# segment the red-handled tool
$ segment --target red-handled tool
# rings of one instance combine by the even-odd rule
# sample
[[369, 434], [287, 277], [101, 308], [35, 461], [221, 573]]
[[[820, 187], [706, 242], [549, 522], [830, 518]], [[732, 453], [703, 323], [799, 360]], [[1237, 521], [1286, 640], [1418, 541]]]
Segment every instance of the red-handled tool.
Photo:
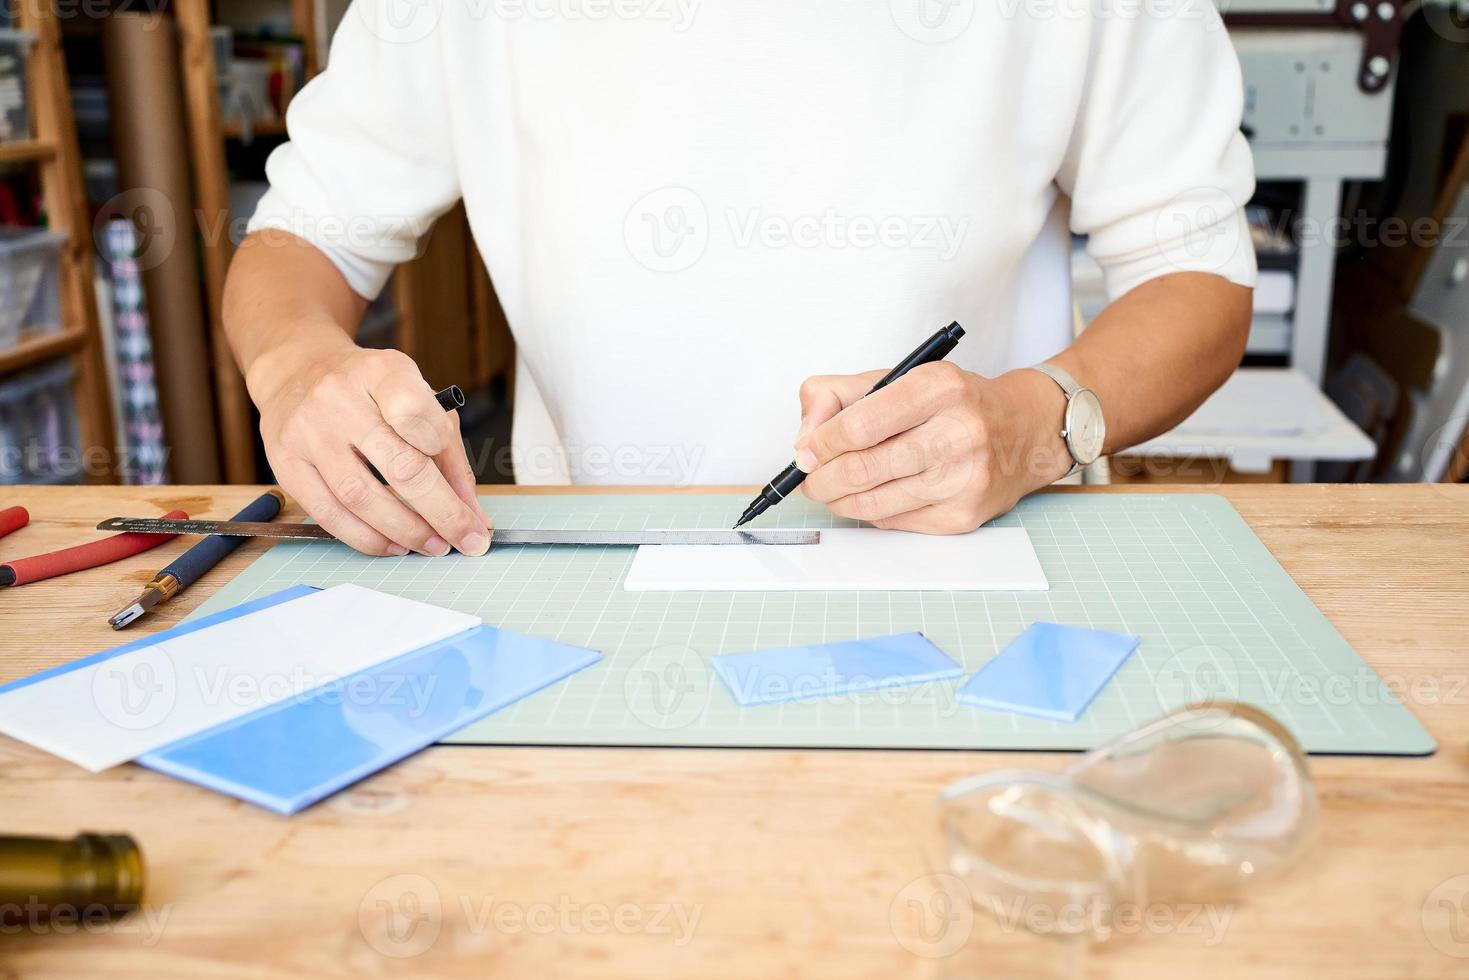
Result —
[[0, 538], [26, 526], [29, 522], [29, 514], [25, 507], [19, 506], [14, 506], [0, 510]]
[[[18, 559], [0, 565], [0, 587], [21, 585], [111, 563], [149, 550], [173, 538], [175, 534], [162, 534], [127, 532], [85, 544], [37, 556]], [[186, 519], [187, 515], [182, 510], [174, 510], [163, 516], [169, 519]], [[0, 527], [4, 527], [3, 520], [8, 511], [0, 512]]]

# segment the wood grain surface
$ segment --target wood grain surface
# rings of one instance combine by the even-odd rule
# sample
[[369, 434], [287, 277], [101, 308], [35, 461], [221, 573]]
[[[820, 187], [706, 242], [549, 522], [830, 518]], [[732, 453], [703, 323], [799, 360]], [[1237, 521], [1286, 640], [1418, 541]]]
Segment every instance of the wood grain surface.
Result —
[[[1197, 488], [1226, 495], [1293, 577], [1440, 742], [1429, 758], [1315, 757], [1311, 764], [1324, 806], [1316, 841], [1293, 871], [1205, 909], [1150, 908], [1130, 933], [1088, 950], [1037, 939], [953, 900], [932, 869], [934, 795], [951, 780], [1005, 767], [1061, 768], [1067, 756], [1037, 753], [433, 747], [290, 819], [130, 765], [97, 776], [0, 737], [0, 833], [69, 835], [82, 829], [131, 832], [144, 847], [149, 869], [146, 908], [107, 926], [65, 924], [0, 930], [0, 976], [79, 977], [517, 976], [534, 977], [1158, 977], [1465, 977], [1469, 970], [1469, 487], [1437, 486], [1221, 486]], [[190, 540], [178, 539], [150, 553], [107, 567], [0, 593], [0, 682], [118, 643], [104, 621]], [[197, 517], [225, 518], [260, 492], [260, 487], [36, 488], [8, 488], [0, 503], [28, 506], [32, 525], [0, 541], [0, 561], [90, 540], [103, 517], [156, 515], [177, 506]], [[141, 626], [150, 631], [173, 624], [269, 546], [255, 540]]]

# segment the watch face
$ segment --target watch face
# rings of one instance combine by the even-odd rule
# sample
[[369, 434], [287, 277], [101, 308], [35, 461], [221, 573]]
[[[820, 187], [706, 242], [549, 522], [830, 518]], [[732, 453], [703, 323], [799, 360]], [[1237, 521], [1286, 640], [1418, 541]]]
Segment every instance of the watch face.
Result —
[[1079, 389], [1069, 402], [1066, 417], [1066, 426], [1069, 448], [1076, 460], [1083, 465], [1091, 463], [1100, 455], [1105, 439], [1105, 425], [1099, 400], [1090, 389]]

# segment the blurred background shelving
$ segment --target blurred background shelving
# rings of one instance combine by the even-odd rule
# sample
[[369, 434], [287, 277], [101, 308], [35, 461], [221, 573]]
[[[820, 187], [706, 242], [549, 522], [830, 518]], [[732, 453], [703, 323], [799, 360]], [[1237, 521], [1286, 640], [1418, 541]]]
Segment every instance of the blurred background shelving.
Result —
[[[227, 264], [264, 187], [264, 161], [285, 139], [290, 100], [330, 61], [329, 41], [349, 0], [105, 0], [63, 8], [54, 0], [0, 0], [0, 410], [0, 481], [254, 482], [270, 479], [255, 414], [223, 337], [219, 310]], [[1244, 77], [1244, 130], [1255, 158], [1260, 185], [1247, 210], [1261, 271], [1252, 331], [1239, 373], [1190, 420], [1089, 475], [1110, 480], [1458, 480], [1469, 470], [1469, 234], [1454, 234], [1469, 208], [1469, 0], [1232, 0], [1224, 9]], [[416, 260], [400, 267], [357, 329], [361, 344], [406, 350], [434, 386], [457, 383], [471, 395], [462, 423], [486, 482], [508, 481], [489, 448], [508, 445], [515, 346], [460, 206], [436, 223]], [[1105, 305], [1099, 273], [1078, 240], [1073, 257], [1073, 292], [1083, 324]], [[1386, 244], [1380, 231], [1389, 222], [1434, 233]]]
[[[0, 128], [0, 224], [66, 234], [56, 256], [57, 274], [32, 278], [36, 293], [64, 307], [52, 323], [27, 324], [16, 342], [9, 343], [0, 322], [0, 378], [64, 357], [70, 367], [61, 420], [45, 428], [71, 449], [105, 446], [110, 457], [89, 478], [135, 482], [259, 482], [271, 478], [257, 433], [258, 421], [221, 330], [220, 307], [227, 265], [264, 186], [264, 160], [285, 138], [289, 101], [325, 64], [328, 38], [348, 5], [334, 0], [187, 0], [98, 3], [58, 19], [54, 0], [12, 0], [0, 7], [25, 43], [15, 61], [25, 96], [13, 133]], [[460, 207], [436, 223], [416, 260], [400, 268], [360, 326], [363, 343], [410, 352], [436, 386], [456, 382], [470, 394], [464, 426], [486, 438], [507, 441], [513, 341]], [[0, 453], [36, 442], [37, 428], [0, 381]], [[0, 472], [0, 482], [34, 482], [43, 475], [14, 466]], [[0, 113], [6, 110], [5, 37], [0, 35]], [[0, 265], [0, 287], [20, 268]], [[14, 250], [0, 237], [0, 264]], [[93, 275], [92, 246], [102, 253]]]
[[0, 25], [0, 219], [0, 395], [0, 483], [107, 481], [115, 461], [84, 456], [80, 448], [112, 446], [112, 409], [102, 352], [102, 337], [95, 297], [90, 217], [85, 202], [80, 161], [56, 8], [52, 0], [19, 0]]
[[[225, 271], [239, 232], [265, 189], [264, 159], [286, 137], [285, 118], [291, 96], [310, 80], [328, 56], [324, 42], [346, 11], [346, 4], [304, 0], [179, 0], [175, 8], [183, 57], [182, 77], [198, 206], [204, 214], [225, 216], [233, 234], [205, 244], [202, 261], [214, 349], [223, 351], [219, 312]], [[471, 238], [461, 206], [442, 217], [430, 233], [420, 257], [397, 270], [383, 297], [373, 304], [359, 328], [359, 340], [370, 346], [396, 347], [412, 355], [433, 386], [457, 383], [475, 395], [464, 422], [472, 431], [503, 405], [514, 356], [510, 334]], [[215, 358], [214, 375], [223, 477], [232, 483], [256, 479], [266, 465], [254, 434], [256, 421], [237, 370], [227, 358]]]

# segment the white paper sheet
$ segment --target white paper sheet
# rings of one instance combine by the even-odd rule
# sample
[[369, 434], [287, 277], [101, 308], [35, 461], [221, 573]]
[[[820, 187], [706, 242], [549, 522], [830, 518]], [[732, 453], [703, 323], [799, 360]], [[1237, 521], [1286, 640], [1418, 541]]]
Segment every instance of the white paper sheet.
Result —
[[1021, 528], [982, 528], [966, 535], [941, 536], [868, 528], [822, 529], [821, 544], [804, 546], [647, 546], [639, 548], [623, 584], [626, 591], [794, 591], [798, 590], [949, 591], [1039, 591], [1049, 587], [1027, 532]]
[[0, 731], [93, 771], [106, 769], [195, 733], [482, 624], [478, 618], [346, 583], [0, 694]]

